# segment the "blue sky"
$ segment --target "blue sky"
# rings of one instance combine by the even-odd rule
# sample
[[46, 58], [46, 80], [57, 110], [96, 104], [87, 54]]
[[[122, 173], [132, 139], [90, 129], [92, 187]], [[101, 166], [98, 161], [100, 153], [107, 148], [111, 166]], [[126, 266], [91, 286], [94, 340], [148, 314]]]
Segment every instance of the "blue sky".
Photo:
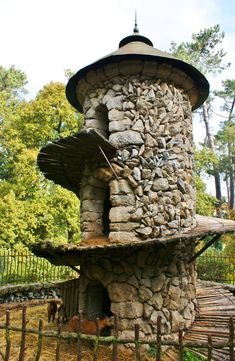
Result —
[[[209, 79], [212, 88], [219, 88], [222, 79], [235, 78], [235, 0], [229, 0], [128, 0], [0, 0], [0, 24], [1, 44], [0, 65], [8, 67], [12, 64], [25, 72], [28, 78], [28, 85], [29, 97], [34, 97], [38, 90], [51, 81], [64, 81], [64, 70], [69, 68], [76, 71], [103, 56], [117, 49], [120, 40], [131, 33], [134, 25], [134, 13], [137, 8], [140, 33], [150, 38], [156, 48], [168, 51], [172, 40], [177, 42], [190, 41], [192, 33], [219, 23], [226, 36], [223, 43], [223, 47], [227, 52], [226, 61], [232, 63], [231, 68], [218, 77]], [[196, 142], [203, 140], [205, 133], [203, 125], [195, 117], [194, 136]], [[214, 133], [218, 128], [220, 118], [218, 117], [213, 120]], [[219, 104], [215, 112], [220, 113]]]

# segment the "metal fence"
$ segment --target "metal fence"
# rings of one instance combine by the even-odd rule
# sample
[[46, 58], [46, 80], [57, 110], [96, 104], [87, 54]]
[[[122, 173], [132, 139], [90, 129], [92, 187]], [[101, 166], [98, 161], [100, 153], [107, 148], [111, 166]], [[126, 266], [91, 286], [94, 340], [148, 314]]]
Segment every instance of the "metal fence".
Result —
[[27, 250], [21, 252], [12, 250], [0, 249], [0, 286], [7, 284], [15, 284], [37, 282], [42, 282], [69, 279], [77, 277], [77, 273], [69, 267], [65, 266], [57, 266], [53, 265], [48, 261], [46, 259], [35, 256], [34, 254]]
[[133, 352], [133, 360], [140, 361], [146, 359], [141, 352], [142, 345], [150, 345], [155, 348], [154, 360], [161, 361], [164, 357], [164, 350], [166, 346], [173, 347], [176, 351], [174, 360], [184, 361], [184, 349], [189, 348], [197, 353], [203, 352], [206, 357], [207, 361], [214, 360], [213, 354], [213, 350], [218, 349], [223, 349], [227, 356], [223, 360], [234, 361], [235, 357], [234, 346], [235, 348], [234, 331], [234, 322], [231, 316], [229, 320], [229, 328], [228, 339], [221, 342], [216, 341], [213, 337], [209, 336], [207, 342], [197, 341], [190, 342], [184, 340], [182, 331], [179, 332], [177, 341], [163, 340], [161, 329], [161, 316], [157, 320], [157, 326], [156, 337], [150, 341], [140, 338], [140, 330], [139, 325], [135, 325], [133, 332], [134, 338], [120, 338], [118, 334], [118, 319], [114, 318], [113, 336], [101, 337], [98, 325], [100, 320], [96, 320], [96, 335], [85, 335], [80, 332], [81, 326], [81, 314], [79, 318], [78, 333], [61, 332], [61, 325], [58, 325], [57, 331], [51, 330], [43, 331], [43, 323], [40, 319], [38, 329], [27, 329], [26, 307], [22, 308], [22, 326], [18, 327], [12, 326], [10, 320], [10, 311], [6, 311], [6, 320], [5, 324], [0, 324], [0, 330], [5, 330], [5, 345], [0, 345], [0, 354], [4, 361], [9, 361], [11, 356], [11, 344], [12, 346], [11, 335], [12, 331], [21, 333], [19, 352], [17, 360], [22, 361], [26, 360], [25, 356], [27, 348], [26, 335], [33, 334], [37, 336], [35, 340], [35, 350], [34, 357], [29, 360], [39, 361], [41, 356], [45, 338], [52, 338], [56, 339], [56, 346], [52, 359], [57, 361], [64, 360], [61, 356], [61, 348], [63, 343], [70, 340], [76, 341], [75, 355], [77, 361], [83, 360], [82, 351], [82, 345], [85, 341], [93, 344], [93, 348], [90, 352], [91, 356], [88, 360], [98, 361], [99, 347], [101, 343], [107, 346], [112, 346], [112, 350], [110, 356], [110, 361], [118, 361], [119, 349], [120, 345], [124, 345], [128, 344], [132, 346]]
[[225, 255], [221, 252], [212, 252], [198, 257], [197, 262], [197, 266], [198, 278], [209, 281], [213, 281], [221, 283], [235, 284], [235, 257]]

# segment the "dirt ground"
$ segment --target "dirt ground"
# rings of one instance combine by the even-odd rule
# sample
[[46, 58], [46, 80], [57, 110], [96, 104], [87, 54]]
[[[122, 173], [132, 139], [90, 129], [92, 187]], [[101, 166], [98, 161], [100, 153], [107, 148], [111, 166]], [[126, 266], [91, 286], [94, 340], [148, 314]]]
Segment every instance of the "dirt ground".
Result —
[[[28, 322], [26, 327], [29, 329], [38, 329], [39, 323], [39, 319], [43, 319], [43, 330], [57, 330], [57, 323], [48, 323], [47, 318], [47, 302], [43, 300], [33, 300], [28, 302], [3, 304], [0, 305], [0, 324], [5, 324], [6, 310], [10, 310], [10, 322], [11, 326], [21, 327], [22, 317], [22, 309], [24, 305], [27, 306], [27, 320]], [[43, 337], [43, 346], [40, 361], [55, 361], [56, 339], [53, 338]], [[77, 346], [75, 341], [70, 343], [64, 339], [61, 344], [60, 361], [76, 361], [76, 348]], [[26, 339], [26, 348], [24, 361], [34, 361], [37, 348], [37, 341], [38, 335], [34, 334], [27, 334]], [[21, 332], [10, 331], [11, 339], [11, 344], [10, 361], [17, 361], [19, 357], [20, 344], [21, 338]], [[107, 347], [100, 345], [99, 348], [99, 354], [98, 361], [110, 361], [112, 352], [111, 347]], [[134, 355], [127, 351], [123, 351], [119, 350], [118, 355], [118, 361], [130, 361], [135, 360]], [[93, 352], [86, 345], [82, 349], [82, 361], [93, 361]], [[5, 330], [0, 330], [0, 361], [5, 353], [6, 338], [5, 340]], [[143, 357], [143, 361], [152, 361], [156, 359], [147, 355]], [[67, 325], [62, 325], [62, 331], [67, 331]]]

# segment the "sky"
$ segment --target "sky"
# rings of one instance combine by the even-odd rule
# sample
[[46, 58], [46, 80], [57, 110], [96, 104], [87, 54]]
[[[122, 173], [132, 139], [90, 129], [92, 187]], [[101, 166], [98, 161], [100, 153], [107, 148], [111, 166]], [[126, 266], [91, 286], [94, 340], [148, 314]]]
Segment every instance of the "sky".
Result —
[[[19, 69], [26, 73], [28, 80], [27, 88], [28, 92], [28, 98], [33, 98], [42, 87], [51, 81], [66, 81], [64, 74], [65, 69], [76, 71], [117, 49], [120, 39], [132, 33], [134, 25], [135, 8], [137, 10], [138, 26], [141, 34], [149, 38], [156, 48], [166, 51], [170, 48], [171, 41], [178, 43], [191, 40], [192, 33], [196, 33], [205, 28], [218, 24], [225, 33], [223, 47], [227, 54], [225, 61], [232, 63], [231, 67], [218, 77], [208, 79], [212, 89], [220, 88], [222, 79], [235, 79], [235, 0], [230, 0], [128, 0], [0, 0], [0, 66], [9, 67], [13, 64]], [[202, 122], [195, 118], [194, 123], [194, 138], [196, 143], [204, 140], [205, 132]], [[219, 123], [222, 118], [214, 117], [212, 127], [214, 132], [218, 131]], [[218, 104], [214, 112], [221, 114], [220, 105]]]

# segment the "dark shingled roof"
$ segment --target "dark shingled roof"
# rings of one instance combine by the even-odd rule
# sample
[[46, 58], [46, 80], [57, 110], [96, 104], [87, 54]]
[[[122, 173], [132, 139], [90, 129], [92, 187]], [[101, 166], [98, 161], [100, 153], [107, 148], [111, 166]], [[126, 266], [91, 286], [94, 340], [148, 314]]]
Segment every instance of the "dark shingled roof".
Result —
[[147, 38], [138, 34], [133, 34], [122, 39], [119, 44], [119, 49], [110, 54], [109, 54], [78, 71], [69, 81], [66, 88], [66, 95], [68, 100], [71, 104], [73, 106], [81, 112], [83, 112], [83, 104], [81, 104], [77, 98], [76, 88], [80, 80], [85, 77], [88, 72], [92, 70], [96, 70], [104, 67], [105, 65], [118, 63], [122, 61], [135, 60], [147, 60], [155, 62], [159, 64], [165, 63], [173, 66], [176, 68], [181, 70], [195, 82], [199, 95], [197, 102], [193, 107], [193, 110], [201, 106], [208, 96], [209, 92], [209, 83], [202, 73], [198, 71], [195, 67], [176, 58], [170, 54], [161, 50], [154, 48], [152, 42]]

